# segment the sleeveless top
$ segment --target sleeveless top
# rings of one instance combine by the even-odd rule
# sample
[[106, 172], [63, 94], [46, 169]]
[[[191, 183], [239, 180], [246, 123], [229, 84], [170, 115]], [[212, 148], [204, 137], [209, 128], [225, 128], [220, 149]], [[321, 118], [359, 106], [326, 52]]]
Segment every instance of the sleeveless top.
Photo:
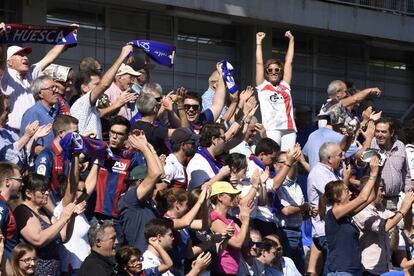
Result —
[[[37, 256], [38, 258], [38, 262], [36, 271], [36, 275], [60, 275], [60, 264], [59, 251], [62, 244], [61, 238], [59, 234], [53, 240], [43, 247], [36, 247]], [[16, 208], [25, 208], [28, 210], [39, 220], [42, 230], [49, 228], [52, 224], [45, 221], [35, 212], [27, 206], [22, 204]], [[22, 235], [20, 235], [23, 240], [27, 243], [30, 242], [26, 241]], [[48, 216], [48, 217], [50, 221], [50, 217]]]
[[[241, 249], [232, 247], [228, 245], [223, 251], [217, 258], [217, 263], [215, 268], [216, 272], [228, 274], [237, 274], [238, 270], [239, 263], [241, 255]], [[210, 213], [211, 221], [219, 220], [226, 224], [226, 225], [230, 225], [234, 221], [232, 219], [224, 217], [219, 214], [215, 211]], [[236, 228], [234, 235], [237, 236], [239, 232]]]

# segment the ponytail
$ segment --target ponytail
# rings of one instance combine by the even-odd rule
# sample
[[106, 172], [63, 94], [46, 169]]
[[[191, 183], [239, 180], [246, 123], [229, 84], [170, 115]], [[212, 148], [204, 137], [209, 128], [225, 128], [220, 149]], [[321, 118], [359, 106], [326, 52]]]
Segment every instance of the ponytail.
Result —
[[327, 199], [324, 193], [319, 199], [318, 213], [321, 219], [324, 220], [326, 216]]

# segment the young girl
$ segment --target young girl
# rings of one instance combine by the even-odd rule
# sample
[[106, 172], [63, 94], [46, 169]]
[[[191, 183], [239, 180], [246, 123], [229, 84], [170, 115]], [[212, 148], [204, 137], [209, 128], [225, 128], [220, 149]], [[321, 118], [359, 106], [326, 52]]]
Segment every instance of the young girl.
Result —
[[13, 249], [11, 261], [12, 268], [13, 272], [13, 276], [21, 276], [34, 275], [36, 270], [37, 262], [37, 257], [35, 248], [31, 245], [27, 243], [20, 243]]

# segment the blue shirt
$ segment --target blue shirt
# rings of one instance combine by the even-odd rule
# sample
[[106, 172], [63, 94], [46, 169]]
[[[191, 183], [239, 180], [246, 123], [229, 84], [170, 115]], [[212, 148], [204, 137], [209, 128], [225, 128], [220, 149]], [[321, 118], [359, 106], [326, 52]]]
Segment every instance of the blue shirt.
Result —
[[[203, 106], [202, 112], [207, 111], [205, 110], [210, 109], [213, 103], [215, 92], [210, 86], [207, 91], [206, 90], [202, 96], [202, 108]], [[219, 117], [223, 117], [227, 110], [228, 109], [227, 106], [223, 106], [223, 108]]]
[[[56, 117], [57, 117], [58, 113], [58, 109], [52, 109], [48, 107], [41, 103], [41, 101], [37, 101], [34, 105], [25, 112], [22, 119], [20, 130], [20, 137], [24, 134], [26, 126], [35, 120], [39, 121], [39, 126], [45, 125], [53, 122]], [[51, 130], [48, 135], [38, 140], [36, 144], [44, 146], [49, 146], [52, 142], [54, 138], [53, 132]]]
[[16, 142], [21, 138], [12, 130], [5, 128], [0, 128], [0, 160], [6, 160], [12, 163], [17, 164], [22, 169], [25, 164], [25, 155], [23, 149], [19, 150]]
[[[322, 145], [327, 142], [331, 142], [339, 144], [344, 136], [337, 132], [331, 129], [323, 127], [316, 130], [310, 134], [308, 140], [305, 145], [302, 151], [304, 155], [308, 157], [310, 168], [311, 170], [319, 161], [319, 150]], [[356, 145], [352, 144], [346, 152], [344, 157], [349, 157], [356, 153], [358, 149]]]

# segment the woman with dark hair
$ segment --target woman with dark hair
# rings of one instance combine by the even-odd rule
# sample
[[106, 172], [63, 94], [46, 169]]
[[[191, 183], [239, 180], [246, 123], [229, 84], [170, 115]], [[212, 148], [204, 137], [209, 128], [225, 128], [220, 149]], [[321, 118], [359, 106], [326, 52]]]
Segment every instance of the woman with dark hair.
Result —
[[264, 65], [263, 63], [262, 42], [266, 35], [265, 33], [259, 31], [256, 35], [256, 87], [258, 91], [258, 95], [263, 124], [266, 130], [267, 136], [277, 142], [283, 151], [287, 151], [295, 145], [296, 139], [296, 127], [293, 115], [293, 102], [292, 102], [290, 85], [292, 77], [292, 63], [294, 55], [294, 37], [290, 31], [287, 31], [284, 36], [289, 39], [289, 43], [284, 64], [280, 60], [268, 59]]
[[[341, 180], [331, 181], [326, 185], [324, 194], [321, 198], [319, 205], [319, 214], [321, 218], [325, 220], [325, 229], [329, 253], [327, 259], [329, 272], [327, 276], [358, 276], [362, 275], [363, 269], [361, 262], [361, 252], [359, 248], [359, 231], [352, 221], [352, 216], [358, 213], [375, 200], [381, 178], [378, 163], [378, 159], [375, 155], [370, 162], [370, 177], [358, 196], [354, 200], [350, 200], [351, 193], [346, 185]], [[332, 207], [326, 213], [327, 205]]]
[[14, 212], [16, 220], [17, 229], [22, 238], [28, 243], [32, 245], [37, 249], [38, 258], [38, 268], [35, 275], [60, 275], [61, 264], [59, 254], [59, 250], [62, 242], [66, 242], [71, 237], [72, 224], [75, 212], [80, 213], [82, 208], [74, 203], [71, 203], [64, 207], [59, 219], [51, 216], [44, 208], [48, 201], [49, 193], [49, 185], [47, 177], [36, 174], [30, 174], [23, 179], [24, 184], [21, 189], [22, 203], [16, 207]]
[[36, 250], [32, 245], [25, 243], [20, 243], [13, 249], [12, 254], [11, 263], [13, 274], [13, 276], [23, 276], [34, 275], [36, 270], [37, 262]]

